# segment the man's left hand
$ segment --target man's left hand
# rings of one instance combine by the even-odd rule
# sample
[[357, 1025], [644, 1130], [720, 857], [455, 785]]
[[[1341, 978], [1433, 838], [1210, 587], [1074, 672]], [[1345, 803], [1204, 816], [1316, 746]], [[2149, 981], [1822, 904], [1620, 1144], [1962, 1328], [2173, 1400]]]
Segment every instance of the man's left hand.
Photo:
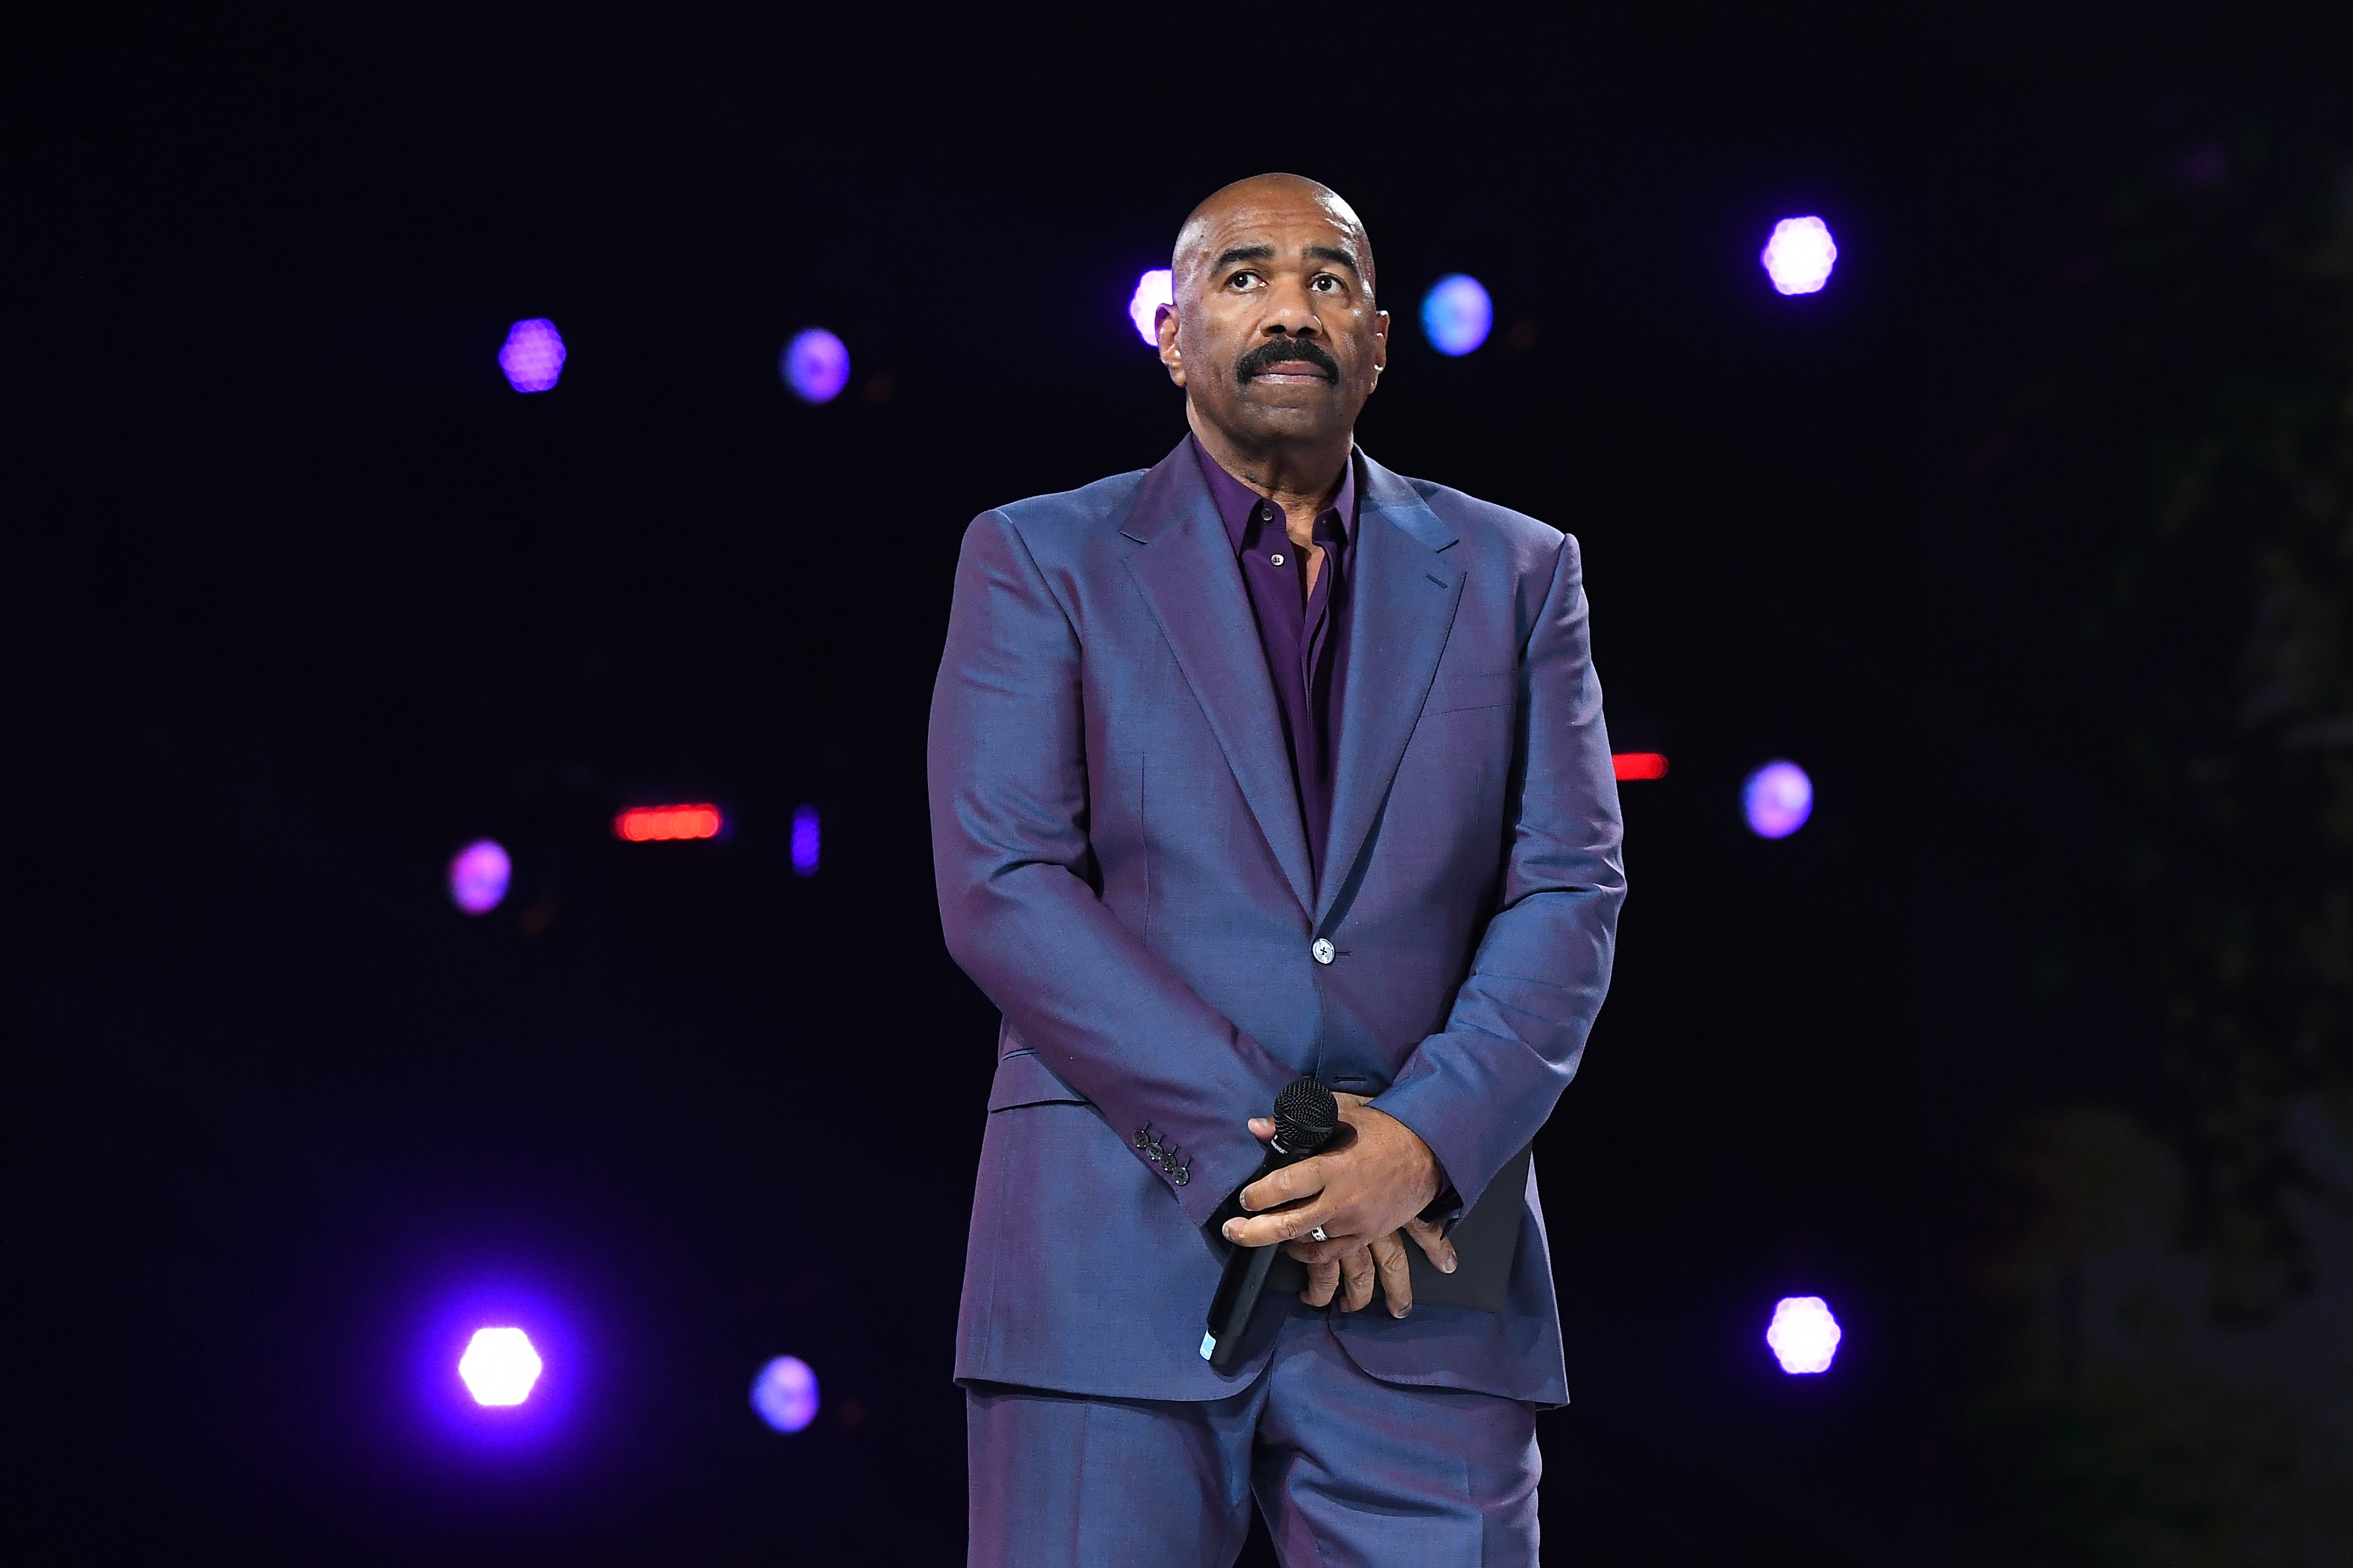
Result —
[[[1356, 1274], [1363, 1274], [1367, 1297], [1374, 1268], [1365, 1255], [1377, 1241], [1394, 1248], [1393, 1234], [1406, 1228], [1442, 1189], [1443, 1175], [1432, 1151], [1413, 1131], [1357, 1096], [1340, 1094], [1341, 1132], [1326, 1151], [1271, 1173], [1242, 1190], [1240, 1197], [1246, 1216], [1228, 1222], [1223, 1234], [1229, 1242], [1252, 1247], [1287, 1242], [1286, 1250], [1310, 1266], [1311, 1295], [1319, 1283], [1327, 1300], [1334, 1282], [1346, 1271], [1354, 1299]], [[1272, 1136], [1272, 1124], [1261, 1118], [1250, 1122], [1250, 1131], [1262, 1139]], [[1309, 1238], [1319, 1225], [1328, 1239], [1320, 1243]], [[1298, 1205], [1271, 1214], [1261, 1212], [1293, 1203]], [[1429, 1250], [1430, 1243], [1417, 1234], [1414, 1238]], [[1399, 1252], [1394, 1272], [1404, 1273]]]

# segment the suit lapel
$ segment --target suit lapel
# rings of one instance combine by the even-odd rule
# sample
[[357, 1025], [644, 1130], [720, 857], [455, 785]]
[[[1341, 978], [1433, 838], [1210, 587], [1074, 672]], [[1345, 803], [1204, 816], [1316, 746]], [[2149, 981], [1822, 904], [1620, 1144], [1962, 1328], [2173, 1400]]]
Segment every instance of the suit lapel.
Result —
[[1310, 862], [1283, 732], [1260, 638], [1229, 537], [1187, 441], [1150, 471], [1122, 532], [1138, 546], [1126, 552], [1126, 563], [1201, 707], [1240, 787], [1303, 909], [1314, 907]]
[[1428, 695], [1459, 604], [1465, 575], [1442, 554], [1456, 538], [1404, 479], [1366, 458], [1366, 495], [1359, 504], [1350, 627], [1330, 837], [1314, 912], [1319, 931], [1339, 895], [1351, 882]]

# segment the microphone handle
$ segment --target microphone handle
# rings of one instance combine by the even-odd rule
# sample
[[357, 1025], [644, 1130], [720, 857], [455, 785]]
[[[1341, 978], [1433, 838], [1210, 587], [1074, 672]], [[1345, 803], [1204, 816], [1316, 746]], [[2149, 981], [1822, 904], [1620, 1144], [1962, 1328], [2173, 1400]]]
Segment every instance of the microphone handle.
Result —
[[[1207, 1330], [1200, 1346], [1200, 1355], [1214, 1367], [1222, 1368], [1232, 1363], [1279, 1247], [1252, 1247], [1231, 1246], [1208, 1313]], [[1252, 1183], [1277, 1170], [1307, 1157], [1306, 1152], [1293, 1152], [1272, 1144]], [[1225, 1220], [1241, 1213], [1238, 1190], [1214, 1218], [1220, 1231]]]

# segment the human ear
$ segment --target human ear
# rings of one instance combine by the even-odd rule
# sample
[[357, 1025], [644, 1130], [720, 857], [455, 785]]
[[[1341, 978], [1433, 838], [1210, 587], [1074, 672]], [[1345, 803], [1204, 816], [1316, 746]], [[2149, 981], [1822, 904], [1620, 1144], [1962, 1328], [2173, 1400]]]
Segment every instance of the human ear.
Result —
[[1159, 343], [1159, 357], [1167, 370], [1173, 384], [1180, 387], [1187, 384], [1181, 353], [1177, 345], [1177, 322], [1172, 305], [1164, 304], [1157, 307], [1155, 312], [1155, 330]]

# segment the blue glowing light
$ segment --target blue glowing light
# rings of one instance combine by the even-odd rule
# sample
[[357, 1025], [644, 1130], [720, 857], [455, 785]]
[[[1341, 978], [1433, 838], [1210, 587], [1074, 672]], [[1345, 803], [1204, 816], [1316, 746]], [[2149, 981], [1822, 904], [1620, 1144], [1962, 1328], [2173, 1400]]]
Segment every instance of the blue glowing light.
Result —
[[750, 1403], [765, 1423], [779, 1432], [790, 1434], [803, 1430], [814, 1421], [819, 1407], [819, 1384], [811, 1368], [798, 1358], [787, 1355], [776, 1358], [763, 1367], [751, 1388]]
[[1761, 837], [1778, 840], [1794, 833], [1809, 820], [1813, 802], [1813, 792], [1810, 778], [1799, 765], [1784, 759], [1769, 762], [1750, 773], [1744, 783], [1741, 795], [1743, 813], [1751, 830]]
[[787, 386], [804, 401], [813, 404], [826, 404], [839, 395], [850, 377], [849, 353], [840, 338], [822, 328], [809, 328], [797, 334], [786, 348], [780, 368]]
[[543, 319], [525, 319], [513, 323], [498, 356], [500, 366], [515, 391], [525, 394], [543, 392], [557, 385], [566, 356], [565, 345], [553, 321]]
[[474, 1333], [459, 1364], [459, 1373], [477, 1404], [485, 1406], [515, 1406], [527, 1400], [544, 1366], [524, 1331], [514, 1326], [484, 1327]]
[[1157, 312], [1159, 307], [1173, 304], [1173, 271], [1167, 268], [1146, 270], [1139, 278], [1128, 305], [1128, 315], [1136, 331], [1145, 342], [1156, 348], [1158, 344]]
[[1811, 1376], [1830, 1370], [1843, 1333], [1825, 1300], [1817, 1296], [1786, 1298], [1778, 1302], [1765, 1338], [1785, 1374]]
[[1474, 279], [1460, 273], [1441, 278], [1426, 294], [1421, 310], [1422, 325], [1432, 345], [1449, 356], [1464, 356], [1480, 347], [1490, 335], [1493, 316], [1492, 302], [1486, 289]]
[[818, 812], [813, 805], [803, 805], [795, 810], [792, 820], [790, 847], [792, 866], [797, 874], [805, 878], [814, 876], [818, 868], [820, 851], [820, 834]]
[[1827, 225], [1817, 216], [1786, 218], [1777, 223], [1759, 258], [1776, 289], [1786, 297], [1820, 291], [1831, 278], [1839, 252]]
[[487, 837], [466, 846], [449, 863], [447, 873], [449, 896], [458, 908], [470, 915], [485, 914], [499, 905], [508, 890], [512, 873], [511, 858], [501, 846]]

